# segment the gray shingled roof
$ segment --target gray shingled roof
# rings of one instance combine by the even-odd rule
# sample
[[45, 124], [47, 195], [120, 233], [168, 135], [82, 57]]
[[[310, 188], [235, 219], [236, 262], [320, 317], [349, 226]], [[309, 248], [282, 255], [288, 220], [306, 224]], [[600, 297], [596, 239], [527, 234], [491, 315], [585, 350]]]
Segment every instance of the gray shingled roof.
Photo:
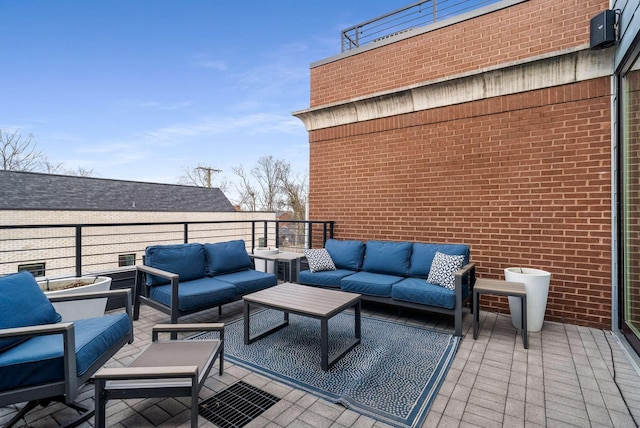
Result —
[[220, 189], [190, 186], [140, 182], [95, 178], [0, 170], [0, 210], [16, 209], [25, 210], [81, 210], [114, 211], [230, 212], [235, 211], [234, 207]]

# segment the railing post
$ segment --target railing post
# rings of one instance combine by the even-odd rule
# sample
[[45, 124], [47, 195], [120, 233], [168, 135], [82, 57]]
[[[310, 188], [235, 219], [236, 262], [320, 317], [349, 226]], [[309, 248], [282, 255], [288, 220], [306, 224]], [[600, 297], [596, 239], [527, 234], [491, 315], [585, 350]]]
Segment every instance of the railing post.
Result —
[[263, 235], [265, 243], [265, 247], [268, 247], [268, 225], [266, 219], [264, 222], [263, 233]]
[[280, 221], [276, 220], [275, 225], [275, 247], [278, 248], [279, 248], [279, 222]]
[[256, 240], [255, 232], [255, 220], [252, 220], [251, 223], [251, 250], [253, 254], [253, 252], [255, 248], [255, 238]]
[[188, 223], [184, 223], [184, 243], [188, 243]]
[[309, 221], [308, 223], [307, 238], [307, 248], [309, 249], [313, 247], [312, 238], [313, 226], [313, 222]]
[[76, 231], [75, 236], [75, 257], [76, 261], [75, 263], [76, 267], [75, 268], [77, 277], [82, 277], [82, 225], [76, 225], [75, 227]]

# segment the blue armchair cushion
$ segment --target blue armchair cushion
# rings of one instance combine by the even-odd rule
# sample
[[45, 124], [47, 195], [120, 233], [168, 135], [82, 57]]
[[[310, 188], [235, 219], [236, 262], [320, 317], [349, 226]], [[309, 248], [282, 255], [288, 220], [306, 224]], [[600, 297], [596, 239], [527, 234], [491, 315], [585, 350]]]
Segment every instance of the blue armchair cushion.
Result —
[[[233, 301], [236, 296], [236, 290], [234, 286], [227, 282], [221, 281], [215, 278], [205, 277], [178, 284], [178, 290], [178, 309], [182, 311], [195, 311], [201, 309], [213, 307]], [[167, 306], [171, 306], [172, 292], [171, 284], [167, 284], [150, 288], [149, 297]]]
[[[24, 271], [19, 273], [8, 275], [0, 278], [0, 329], [51, 324], [61, 321], [61, 316], [57, 313], [31, 273]], [[26, 340], [21, 337], [0, 339], [0, 353]]]
[[436, 252], [451, 255], [464, 255], [463, 266], [469, 263], [470, 255], [469, 246], [465, 244], [453, 244], [431, 243], [413, 243], [410, 266], [410, 276], [427, 279]]
[[464, 260], [464, 255], [456, 255], [454, 256], [436, 252], [427, 280], [428, 283], [434, 284], [451, 290], [455, 290], [455, 272], [461, 268]]
[[[63, 349], [63, 340], [61, 334], [29, 338], [19, 345], [0, 354], [0, 391], [64, 380]], [[74, 321], [76, 359], [77, 363], [76, 367], [78, 376], [85, 374], [89, 367], [114, 345], [128, 335], [130, 331], [130, 321], [127, 313], [118, 313], [95, 318], [91, 318]]]
[[412, 245], [410, 242], [390, 242], [370, 240], [366, 244], [364, 263], [362, 269], [368, 272], [399, 276], [409, 276], [409, 267]]
[[[152, 267], [179, 275], [180, 282], [206, 277], [206, 265], [204, 248], [201, 244], [195, 243], [188, 244], [160, 245], [147, 247], [145, 253], [145, 264]], [[167, 284], [171, 281], [152, 275], [147, 275], [147, 285], [157, 286]]]
[[245, 242], [242, 240], [233, 240], [225, 242], [209, 244], [204, 244], [204, 248], [206, 253], [207, 269], [207, 275], [211, 276], [251, 269], [253, 265], [245, 247]]
[[364, 254], [365, 247], [363, 242], [355, 240], [347, 240], [343, 241], [332, 239], [328, 239], [325, 243], [325, 248], [330, 255], [337, 269], [343, 269], [355, 271], [359, 270], [362, 266], [362, 262]]

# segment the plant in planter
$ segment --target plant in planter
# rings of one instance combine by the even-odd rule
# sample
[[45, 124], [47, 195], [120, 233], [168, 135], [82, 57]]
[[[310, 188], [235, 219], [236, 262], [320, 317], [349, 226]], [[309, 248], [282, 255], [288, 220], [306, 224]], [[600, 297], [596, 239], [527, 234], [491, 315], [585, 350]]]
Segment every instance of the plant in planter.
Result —
[[[43, 278], [38, 280], [37, 282], [46, 295], [56, 296], [91, 292], [106, 291], [110, 289], [112, 278], [104, 276], [82, 276], [84, 277], [62, 278], [53, 279]], [[107, 299], [90, 299], [79, 305], [75, 302], [56, 302], [52, 304], [56, 310], [62, 317], [62, 321], [68, 321], [94, 317], [98, 317], [103, 315], [106, 307]]]

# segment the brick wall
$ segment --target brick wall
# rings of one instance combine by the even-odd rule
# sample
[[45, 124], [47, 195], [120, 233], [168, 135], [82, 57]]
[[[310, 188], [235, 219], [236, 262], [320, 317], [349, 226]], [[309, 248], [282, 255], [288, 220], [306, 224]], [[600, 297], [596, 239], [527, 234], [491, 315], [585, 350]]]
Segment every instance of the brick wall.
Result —
[[[374, 239], [431, 242], [461, 242], [469, 244], [479, 277], [502, 278], [505, 267], [522, 266], [544, 269], [553, 273], [545, 319], [606, 328], [611, 325], [611, 118], [609, 77], [567, 85], [324, 129], [310, 132], [310, 219], [335, 219], [335, 236], [340, 239]], [[532, 0], [518, 8], [564, 7], [602, 9], [603, 1], [569, 1], [558, 7], [554, 2]], [[489, 307], [503, 312], [508, 310], [505, 298], [485, 299]], [[312, 98], [326, 100], [339, 98], [323, 90], [318, 98], [312, 88]], [[568, 44], [584, 42], [577, 35]], [[569, 19], [569, 32], [576, 24]]]
[[492, 13], [417, 36], [370, 51], [311, 68], [311, 93], [310, 106], [313, 107], [445, 77], [455, 74], [460, 74], [567, 49], [589, 44], [589, 20], [598, 13], [609, 8], [609, 0], [531, 0]]

